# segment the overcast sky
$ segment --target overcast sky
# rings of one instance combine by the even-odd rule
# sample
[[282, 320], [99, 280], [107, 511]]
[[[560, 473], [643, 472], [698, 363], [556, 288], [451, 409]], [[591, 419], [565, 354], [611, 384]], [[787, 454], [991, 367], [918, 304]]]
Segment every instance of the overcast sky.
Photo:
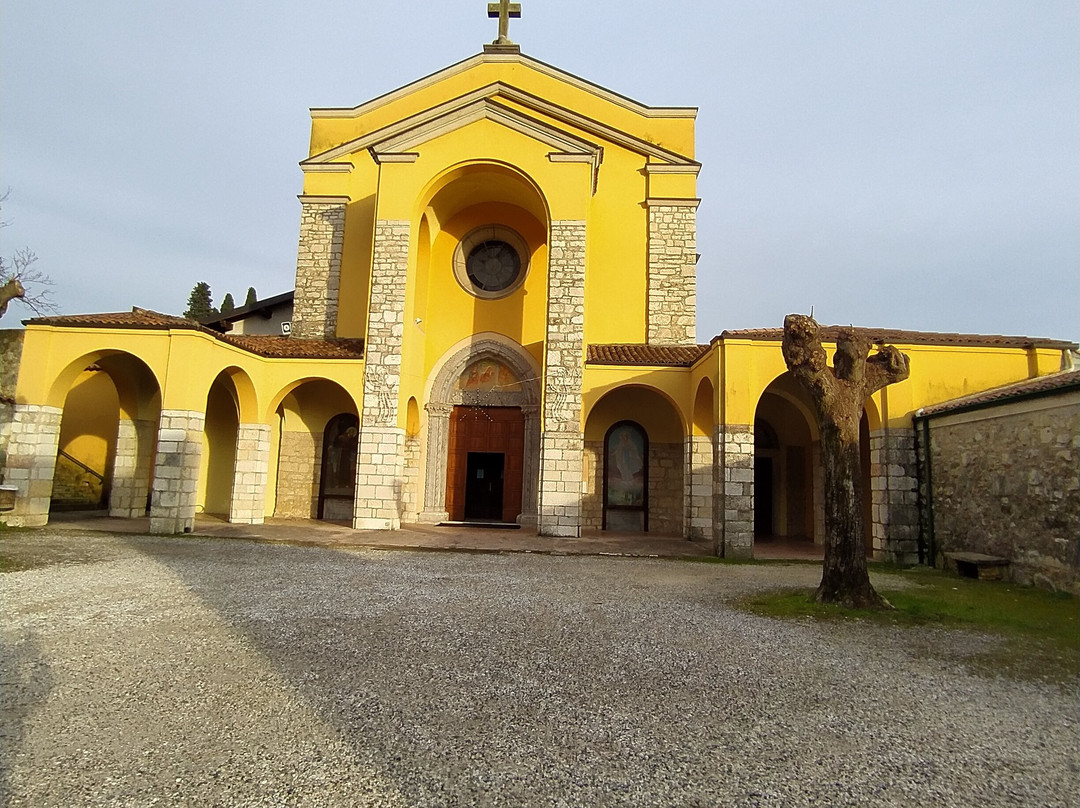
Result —
[[[784, 314], [812, 308], [821, 322], [933, 330], [1080, 338], [1080, 5], [1073, 0], [711, 0], [522, 0], [523, 16], [509, 30], [523, 52], [647, 104], [698, 107], [696, 158], [703, 163], [699, 184], [698, 338], [703, 341], [725, 329], [781, 325]], [[228, 291], [241, 302], [249, 285], [265, 297], [292, 289], [302, 176], [297, 163], [306, 156], [311, 107], [355, 105], [479, 52], [497, 33], [482, 0], [429, 0], [419, 3], [348, 0], [123, 0], [5, 0], [0, 21], [0, 186], [12, 190], [3, 210], [3, 255], [28, 245], [55, 283], [60, 312], [125, 311], [134, 305], [180, 314], [196, 281], [209, 281], [217, 304]], [[9, 328], [28, 312], [14, 305], [2, 324]]]

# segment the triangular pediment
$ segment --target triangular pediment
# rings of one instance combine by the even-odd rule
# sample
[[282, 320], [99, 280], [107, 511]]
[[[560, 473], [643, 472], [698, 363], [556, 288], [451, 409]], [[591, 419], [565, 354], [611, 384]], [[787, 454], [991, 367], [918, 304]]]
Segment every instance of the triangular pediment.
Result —
[[[604, 140], [639, 153], [661, 163], [692, 168], [698, 166], [695, 161], [616, 128], [588, 118], [501, 82], [496, 82], [345, 142], [311, 157], [300, 164], [306, 170], [334, 170], [335, 166], [347, 167], [339, 162], [343, 157], [361, 151], [369, 151], [374, 158], [400, 159], [425, 142], [480, 120], [490, 120], [520, 132], [552, 148], [553, 159], [581, 159], [599, 163], [604, 148], [596, 141]], [[595, 140], [572, 133], [569, 129], [592, 136]], [[530, 116], [524, 109], [538, 113]]]

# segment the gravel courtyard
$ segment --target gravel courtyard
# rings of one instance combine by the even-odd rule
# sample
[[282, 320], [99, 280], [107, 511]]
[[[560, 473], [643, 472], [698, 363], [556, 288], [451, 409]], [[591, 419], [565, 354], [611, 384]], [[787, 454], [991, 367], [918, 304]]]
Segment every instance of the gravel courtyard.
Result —
[[752, 616], [730, 608], [731, 599], [761, 588], [816, 584], [820, 569], [811, 565], [716, 565], [663, 560], [538, 555], [333, 550], [229, 540], [36, 531], [4, 538], [4, 555], [42, 565], [2, 576], [2, 803], [14, 806], [608, 806], [1073, 806], [1080, 804], [1077, 690], [972, 673], [966, 660], [993, 638], [959, 632], [917, 631], [852, 623], [786, 622]]

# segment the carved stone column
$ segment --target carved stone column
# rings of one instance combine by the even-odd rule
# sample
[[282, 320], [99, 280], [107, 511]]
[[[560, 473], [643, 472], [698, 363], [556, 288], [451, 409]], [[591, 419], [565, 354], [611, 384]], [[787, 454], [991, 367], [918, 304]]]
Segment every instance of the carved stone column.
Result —
[[446, 464], [443, 459], [447, 456], [450, 416], [454, 407], [449, 404], [428, 404], [425, 408], [428, 415], [425, 480], [423, 508], [418, 521], [429, 523], [438, 523], [449, 519], [449, 514], [446, 508]]
[[524, 453], [522, 509], [518, 522], [523, 526], [535, 527], [537, 523], [537, 514], [540, 468], [540, 407], [536, 405], [523, 405], [521, 409], [525, 420], [524, 437], [525, 448]]

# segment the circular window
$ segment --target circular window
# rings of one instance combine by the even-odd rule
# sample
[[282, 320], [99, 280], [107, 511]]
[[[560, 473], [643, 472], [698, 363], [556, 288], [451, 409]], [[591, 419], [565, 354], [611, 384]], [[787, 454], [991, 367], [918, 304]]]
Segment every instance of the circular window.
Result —
[[513, 230], [500, 225], [489, 225], [470, 231], [456, 248], [454, 258], [454, 269], [457, 280], [470, 293], [480, 298], [493, 299], [508, 295], [521, 285], [527, 272], [529, 250], [523, 238]]

